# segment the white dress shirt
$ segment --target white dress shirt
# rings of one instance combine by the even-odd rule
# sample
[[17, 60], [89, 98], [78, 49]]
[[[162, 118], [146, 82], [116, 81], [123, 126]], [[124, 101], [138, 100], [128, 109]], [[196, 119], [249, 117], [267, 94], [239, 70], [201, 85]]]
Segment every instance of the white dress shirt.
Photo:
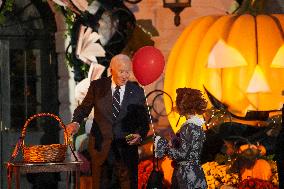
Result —
[[[124, 96], [125, 90], [126, 85], [122, 85], [122, 87], [121, 85], [119, 90], [120, 94], [120, 106], [122, 102]], [[112, 93], [112, 97], [114, 92], [115, 91], [115, 87], [117, 86], [112, 79], [111, 89]]]

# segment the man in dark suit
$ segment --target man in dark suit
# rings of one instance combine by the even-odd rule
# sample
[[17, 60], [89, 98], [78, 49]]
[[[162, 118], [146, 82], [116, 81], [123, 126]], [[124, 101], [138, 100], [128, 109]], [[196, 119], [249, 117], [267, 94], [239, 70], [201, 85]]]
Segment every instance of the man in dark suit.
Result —
[[76, 133], [79, 127], [79, 123], [88, 116], [92, 108], [94, 108], [94, 118], [89, 141], [89, 151], [91, 155], [92, 163], [93, 189], [106, 188], [115, 188], [128, 189], [126, 188], [136, 189], [138, 181], [138, 146], [149, 131], [149, 125], [147, 113], [145, 106], [145, 97], [143, 89], [136, 83], [128, 81], [131, 70], [131, 61], [127, 55], [120, 54], [113, 57], [110, 63], [110, 67], [111, 77], [99, 79], [91, 82], [88, 92], [81, 105], [76, 108], [73, 115], [72, 123], [67, 125], [67, 131], [70, 135]]

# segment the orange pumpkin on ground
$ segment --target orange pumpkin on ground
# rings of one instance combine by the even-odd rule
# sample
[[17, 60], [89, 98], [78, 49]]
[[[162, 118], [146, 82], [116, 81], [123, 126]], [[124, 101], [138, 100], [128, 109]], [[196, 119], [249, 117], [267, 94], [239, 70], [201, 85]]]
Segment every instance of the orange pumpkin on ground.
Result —
[[249, 169], [245, 168], [241, 169], [241, 176], [242, 180], [249, 178], [256, 178], [264, 180], [266, 180], [266, 181], [270, 179], [272, 175], [272, 172], [270, 164], [266, 160], [262, 159], [257, 159], [253, 167]]

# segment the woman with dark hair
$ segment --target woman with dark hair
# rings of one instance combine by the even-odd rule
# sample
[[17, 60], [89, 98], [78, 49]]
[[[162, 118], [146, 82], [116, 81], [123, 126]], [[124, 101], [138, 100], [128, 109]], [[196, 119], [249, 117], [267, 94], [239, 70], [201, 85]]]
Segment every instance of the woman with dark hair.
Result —
[[171, 188], [180, 189], [206, 189], [207, 185], [204, 173], [200, 163], [200, 157], [204, 141], [205, 141], [205, 134], [202, 129], [202, 125], [204, 124], [204, 120], [198, 116], [204, 113], [207, 106], [207, 101], [203, 98], [203, 94], [200, 90], [188, 88], [179, 88], [175, 91], [177, 92], [176, 103], [176, 107], [177, 111], [181, 116], [185, 116], [187, 120], [181, 127], [174, 137], [169, 141], [159, 136], [155, 136], [155, 156], [160, 158], [164, 155], [168, 156], [173, 160], [174, 164], [174, 171], [172, 177], [172, 184]]

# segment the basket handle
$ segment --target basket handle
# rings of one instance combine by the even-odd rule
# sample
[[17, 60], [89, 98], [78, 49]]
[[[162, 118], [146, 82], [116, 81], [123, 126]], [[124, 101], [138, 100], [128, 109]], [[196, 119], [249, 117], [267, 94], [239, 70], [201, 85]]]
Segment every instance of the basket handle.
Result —
[[7, 173], [8, 181], [11, 182], [12, 176], [12, 168], [11, 164], [16, 157], [20, 149], [24, 147], [24, 138], [26, 134], [26, 131], [27, 127], [32, 120], [38, 117], [52, 117], [58, 121], [60, 125], [64, 130], [64, 144], [69, 146], [73, 155], [74, 156], [76, 161], [78, 161], [78, 159], [74, 152], [74, 150], [69, 142], [68, 134], [66, 128], [64, 124], [59, 117], [53, 114], [49, 113], [39, 113], [30, 117], [25, 123], [22, 131], [21, 136], [17, 142], [17, 143], [8, 162], [7, 167]]
[[78, 160], [77, 156], [76, 156], [73, 148], [69, 142], [69, 139], [68, 134], [66, 128], [66, 127], [59, 117], [51, 113], [39, 113], [37, 114], [36, 114], [27, 119], [24, 125], [21, 135], [20, 140], [19, 142], [21, 147], [24, 147], [24, 140], [26, 133], [26, 131], [27, 127], [32, 120], [38, 117], [52, 117], [58, 121], [60, 125], [64, 130], [64, 144], [69, 146], [74, 157], [77, 162]]
[[64, 144], [67, 145], [68, 145], [69, 137], [68, 139], [68, 134], [66, 128], [64, 124], [59, 117], [51, 113], [40, 113], [36, 114], [28, 118], [25, 123], [21, 134], [22, 142], [22, 146], [24, 146], [24, 139], [26, 135], [27, 126], [29, 125], [32, 120], [38, 117], [52, 117], [59, 122], [60, 126], [64, 129]]

